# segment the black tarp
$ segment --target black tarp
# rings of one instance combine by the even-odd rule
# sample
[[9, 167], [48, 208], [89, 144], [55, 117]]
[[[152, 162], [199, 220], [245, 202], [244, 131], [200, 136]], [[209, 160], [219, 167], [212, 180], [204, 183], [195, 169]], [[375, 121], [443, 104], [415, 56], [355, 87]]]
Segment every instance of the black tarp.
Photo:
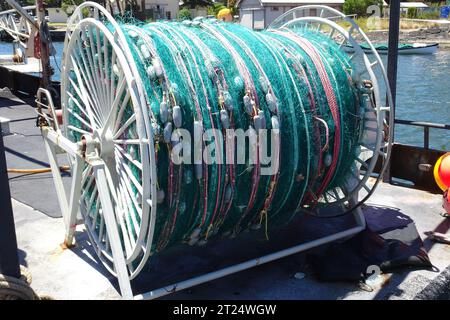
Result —
[[313, 268], [318, 279], [325, 281], [361, 280], [371, 274], [366, 274], [369, 266], [378, 266], [380, 270], [385, 272], [401, 266], [413, 266], [419, 268], [432, 268], [432, 263], [423, 247], [423, 243], [420, 237], [413, 220], [395, 208], [372, 206], [366, 206], [364, 210], [367, 226], [365, 230], [357, 235], [343, 242], [335, 242], [308, 255], [308, 259]]

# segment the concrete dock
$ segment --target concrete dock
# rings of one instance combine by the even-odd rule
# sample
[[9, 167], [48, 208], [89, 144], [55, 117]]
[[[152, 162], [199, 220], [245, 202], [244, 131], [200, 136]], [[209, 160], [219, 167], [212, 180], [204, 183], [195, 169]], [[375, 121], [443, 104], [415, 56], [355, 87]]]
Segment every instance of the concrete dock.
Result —
[[[385, 281], [370, 292], [362, 289], [357, 282], [324, 282], [318, 281], [306, 258], [308, 252], [295, 255], [164, 297], [164, 299], [383, 299], [421, 299], [448, 298], [448, 285], [450, 281], [450, 245], [433, 243], [424, 233], [430, 231], [447, 233], [450, 227], [450, 219], [443, 217], [442, 196], [405, 187], [381, 184], [373, 196], [364, 207], [364, 212], [389, 212], [394, 220], [409, 216], [414, 221], [434, 268], [430, 270], [407, 267], [401, 267], [384, 276]], [[82, 225], [78, 226], [76, 237], [78, 245], [71, 249], [63, 249], [60, 245], [63, 240], [64, 229], [50, 173], [30, 175], [10, 174], [10, 182], [21, 264], [29, 269], [33, 276], [32, 286], [37, 293], [50, 295], [57, 299], [119, 299], [117, 281], [97, 260]], [[20, 169], [43, 168], [49, 165], [39, 130], [35, 125], [35, 113], [30, 101], [24, 101], [6, 92], [0, 92], [0, 117], [10, 119], [10, 135], [4, 137], [8, 167]], [[250, 251], [244, 234], [243, 239], [237, 239], [227, 244], [215, 243], [200, 249], [172, 251], [176, 258], [167, 257], [156, 261], [132, 283], [136, 294], [151, 289], [155, 289], [164, 284], [171, 284], [173, 279], [181, 277], [181, 271], [186, 271], [185, 265], [212, 271], [233, 261], [223, 254], [229, 247], [240, 248], [233, 251], [237, 258], [241, 259]], [[346, 217], [323, 219], [307, 217], [300, 223], [283, 232], [271, 235], [271, 247], [284, 246], [294, 229], [298, 242], [320, 236], [328, 232], [335, 232], [352, 224], [352, 219]], [[295, 273], [305, 273], [302, 280], [295, 277]], [[70, 181], [70, 175], [64, 178], [67, 188]]]

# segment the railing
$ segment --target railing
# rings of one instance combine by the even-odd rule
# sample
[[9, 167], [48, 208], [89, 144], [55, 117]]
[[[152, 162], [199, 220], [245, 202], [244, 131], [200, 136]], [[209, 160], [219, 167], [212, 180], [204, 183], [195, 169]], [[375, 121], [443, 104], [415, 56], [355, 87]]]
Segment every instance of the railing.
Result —
[[424, 133], [424, 143], [423, 145], [424, 149], [429, 149], [429, 132], [430, 128], [442, 129], [446, 130], [450, 130], [450, 125], [448, 124], [441, 124], [429, 122], [415, 121], [407, 120], [395, 119], [394, 123], [398, 124], [415, 126], [422, 127], [423, 127]]

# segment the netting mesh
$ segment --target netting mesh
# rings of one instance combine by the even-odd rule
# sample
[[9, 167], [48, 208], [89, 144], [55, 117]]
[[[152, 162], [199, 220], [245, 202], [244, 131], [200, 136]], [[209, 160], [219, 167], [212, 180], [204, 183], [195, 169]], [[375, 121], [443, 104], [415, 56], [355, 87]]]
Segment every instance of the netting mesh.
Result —
[[[349, 59], [332, 40], [319, 33], [301, 27], [285, 30], [256, 32], [238, 25], [204, 19], [200, 21], [170, 22], [159, 22], [147, 24], [124, 22], [120, 24], [127, 40], [145, 88], [148, 111], [155, 142], [157, 172], [158, 208], [151, 251], [155, 253], [172, 244], [183, 242], [202, 244], [214, 235], [233, 235], [247, 228], [269, 228], [289, 222], [304, 205], [315, 206], [322, 193], [342, 184], [354, 167], [360, 120], [360, 100], [352, 77], [353, 67]], [[177, 128], [188, 130], [193, 138], [199, 129], [202, 134], [213, 128], [225, 135], [228, 129], [247, 131], [244, 163], [236, 163], [236, 153], [223, 155], [223, 163], [193, 164], [194, 154], [189, 155], [192, 163], [174, 164], [171, 160], [171, 153], [178, 143], [169, 138], [177, 133]], [[268, 154], [274, 153], [280, 165], [274, 174], [262, 174], [263, 165], [258, 157], [255, 164], [249, 161], [251, 151], [259, 148], [251, 140], [252, 134], [257, 134], [266, 127], [269, 140], [272, 132], [279, 132], [279, 152], [268, 142]], [[72, 100], [68, 100], [73, 112], [69, 117], [69, 125], [88, 131], [83, 122], [86, 117]], [[139, 211], [130, 204], [125, 215], [127, 223], [136, 236], [135, 224], [141, 224]], [[213, 134], [210, 141], [202, 142], [203, 147], [215, 143], [226, 151], [228, 140], [222, 140]], [[140, 160], [139, 149], [132, 145], [117, 144], [135, 159]], [[130, 159], [121, 159], [128, 164], [137, 182], [142, 182], [142, 174]], [[137, 136], [135, 125], [131, 125], [122, 133], [124, 137], [132, 138]], [[123, 125], [132, 115], [133, 109], [130, 101], [121, 120]], [[81, 101], [81, 94], [72, 86], [68, 91]], [[78, 141], [82, 133], [71, 130], [71, 138]], [[86, 189], [88, 198], [94, 193], [94, 182]], [[89, 38], [95, 43], [104, 40], [92, 33]], [[132, 191], [137, 200], [139, 192], [131, 185]], [[93, 216], [98, 209], [94, 206], [88, 210]], [[234, 151], [241, 147], [236, 143]]]

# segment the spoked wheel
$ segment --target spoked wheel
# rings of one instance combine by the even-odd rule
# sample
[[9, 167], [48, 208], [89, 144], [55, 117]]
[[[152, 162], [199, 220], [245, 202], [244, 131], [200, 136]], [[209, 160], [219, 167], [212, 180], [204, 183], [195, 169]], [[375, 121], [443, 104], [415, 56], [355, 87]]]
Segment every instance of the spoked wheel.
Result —
[[[344, 180], [343, 185], [326, 190], [318, 200], [318, 204], [314, 208], [304, 207], [305, 211], [317, 216], [335, 216], [349, 211], [366, 200], [373, 192], [388, 163], [392, 143], [391, 139], [393, 127], [393, 113], [389, 112], [392, 105], [392, 99], [387, 76], [381, 60], [377, 52], [366, 35], [353, 20], [336, 10], [326, 6], [314, 5], [296, 7], [282, 15], [271, 24], [268, 29], [285, 29], [301, 28], [322, 33], [336, 41], [341, 48], [348, 43], [355, 52], [349, 57], [353, 64], [352, 77], [359, 90], [361, 99], [365, 99], [365, 104], [361, 109], [361, 128], [357, 143], [359, 152], [354, 161], [352, 168]], [[370, 59], [358, 43], [357, 38], [362, 39], [368, 44], [372, 52]], [[377, 180], [373, 183], [368, 181], [380, 159], [381, 169]], [[344, 28], [332, 20], [346, 20], [350, 27]], [[311, 12], [319, 13], [318, 17], [310, 17]], [[389, 106], [385, 105], [385, 95]], [[360, 201], [353, 201], [359, 197]], [[367, 76], [367, 80], [362, 79]]]
[[[66, 40], [64, 63], [62, 78], [62, 102], [64, 122], [64, 135], [73, 142], [82, 142], [85, 149], [85, 157], [86, 161], [82, 176], [81, 187], [80, 210], [91, 241], [100, 259], [109, 270], [114, 274], [114, 263], [103, 211], [99, 195], [99, 188], [107, 188], [112, 204], [123, 251], [131, 278], [136, 277], [148, 258], [153, 234], [154, 218], [156, 210], [156, 174], [154, 164], [153, 138], [146, 125], [146, 105], [142, 103], [135, 77], [117, 36], [118, 29], [112, 31], [101, 22], [89, 17], [78, 22]], [[96, 180], [94, 173], [94, 165], [100, 161], [104, 164], [107, 181], [107, 185], [100, 185]]]

